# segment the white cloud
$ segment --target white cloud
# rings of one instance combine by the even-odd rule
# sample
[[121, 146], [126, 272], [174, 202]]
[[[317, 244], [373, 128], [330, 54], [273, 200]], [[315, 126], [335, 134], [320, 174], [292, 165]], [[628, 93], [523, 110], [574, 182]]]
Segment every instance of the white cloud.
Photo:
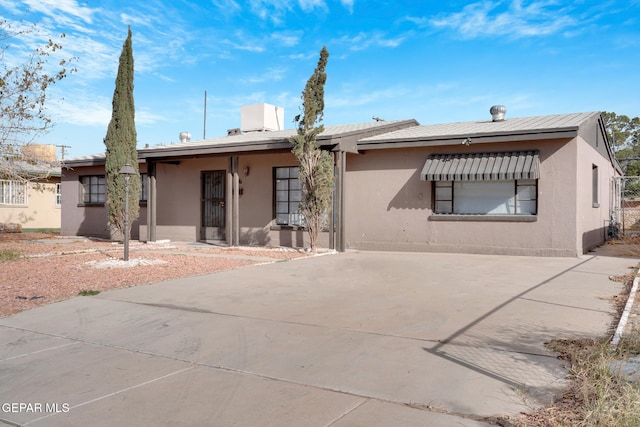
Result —
[[0, 7], [6, 11], [11, 14], [16, 14], [20, 13], [20, 9], [18, 4], [14, 1], [10, 0], [0, 0]]
[[315, 52], [311, 52], [306, 54], [301, 53], [291, 54], [285, 57], [289, 58], [287, 59], [300, 60], [309, 60], [317, 57], [319, 53]]
[[261, 52], [265, 51], [264, 43], [265, 43], [264, 39], [259, 39], [255, 37], [251, 36], [247, 36], [243, 31], [237, 31], [235, 34], [235, 40], [226, 39], [221, 42], [229, 45], [238, 50], [253, 52]]
[[401, 97], [411, 94], [415, 88], [411, 88], [400, 85], [376, 90], [354, 92], [353, 90], [348, 90], [337, 95], [331, 95], [327, 96], [326, 105], [330, 105], [332, 108], [343, 107], [358, 107], [378, 103], [383, 100], [392, 99], [398, 99]]
[[421, 17], [407, 16], [402, 19], [413, 23], [419, 27], [423, 27], [428, 25], [431, 21], [426, 17]]
[[341, 4], [351, 13], [353, 13], [354, 7], [354, 0], [341, 0]]
[[327, 10], [327, 6], [324, 0], [299, 0], [299, 4], [302, 10], [306, 12], [311, 12], [315, 10], [316, 8], [321, 9]]
[[84, 81], [90, 81], [108, 77], [115, 76], [117, 68], [117, 64], [120, 48], [100, 40], [82, 35], [67, 35], [64, 50], [77, 58], [75, 63], [79, 73], [74, 78]]
[[76, 0], [25, 0], [24, 2], [32, 11], [36, 11], [55, 18], [60, 24], [71, 22], [69, 15], [80, 19], [89, 24], [93, 22], [93, 15], [100, 12], [100, 9], [93, 9], [86, 7], [80, 6]]
[[288, 47], [296, 46], [300, 40], [300, 34], [296, 33], [273, 33], [271, 36], [272, 39], [276, 41], [283, 46]]
[[[112, 111], [112, 100], [104, 96], [98, 96], [88, 91], [77, 91], [71, 94], [68, 94], [64, 100], [60, 99], [51, 99], [49, 107], [56, 119], [56, 122], [61, 123], [79, 126], [91, 126], [104, 127], [105, 131], [111, 119]], [[148, 111], [144, 109], [136, 109], [135, 116], [136, 124], [152, 124], [165, 121], [166, 117]]]
[[144, 110], [136, 110], [135, 115], [135, 120], [136, 124], [146, 125], [147, 124], [152, 124], [168, 120], [167, 118], [161, 115], [152, 113], [148, 111]]
[[111, 118], [112, 109], [111, 106], [111, 100], [104, 97], [96, 96], [86, 92], [79, 92], [68, 95], [64, 101], [60, 100], [52, 100], [50, 107], [54, 112], [57, 122], [81, 126], [104, 126], [105, 130]]
[[233, 47], [234, 47], [239, 50], [249, 51], [252, 52], [264, 52], [265, 50], [264, 46], [252, 43], [242, 44], [232, 43]]
[[241, 82], [253, 84], [266, 82], [267, 81], [278, 81], [283, 79], [286, 73], [287, 69], [283, 67], [278, 68], [270, 68], [261, 74], [252, 76], [252, 77], [246, 79], [242, 79]]
[[[446, 28], [454, 30], [461, 34], [464, 38], [473, 38], [481, 36], [492, 36], [507, 35], [518, 38], [523, 37], [538, 36], [554, 34], [578, 25], [579, 21], [571, 15], [570, 7], [557, 6], [557, 2], [546, 0], [532, 1], [523, 6], [523, 0], [513, 0], [507, 3], [500, 1], [491, 1], [487, 0], [467, 5], [459, 12], [430, 19], [427, 23], [436, 28]], [[426, 21], [422, 18], [411, 17], [406, 19], [422, 26]]]
[[397, 47], [407, 38], [403, 35], [399, 35], [395, 37], [386, 37], [380, 33], [366, 33], [362, 32], [354, 36], [345, 36], [336, 41], [339, 43], [348, 45], [349, 49], [355, 51], [367, 49], [372, 46], [385, 47]]
[[263, 20], [270, 20], [276, 24], [282, 24], [282, 16], [288, 11], [292, 10], [291, 2], [288, 0], [249, 0], [251, 12]]
[[220, 10], [224, 15], [233, 14], [241, 11], [241, 8], [237, 2], [233, 0], [212, 0], [212, 4]]

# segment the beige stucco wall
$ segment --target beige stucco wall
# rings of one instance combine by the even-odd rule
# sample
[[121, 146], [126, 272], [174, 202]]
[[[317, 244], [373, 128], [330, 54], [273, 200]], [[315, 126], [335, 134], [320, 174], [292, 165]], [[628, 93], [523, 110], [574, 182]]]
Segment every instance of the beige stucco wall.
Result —
[[[577, 174], [577, 215], [576, 232], [578, 237], [577, 250], [583, 253], [605, 242], [609, 223], [612, 204], [612, 178], [615, 174], [615, 170], [610, 162], [599, 153], [597, 149], [585, 142], [579, 137], [577, 141], [577, 159], [578, 163]], [[598, 205], [594, 206], [592, 198], [592, 165], [596, 165], [598, 169]]]
[[[576, 256], [578, 252], [576, 245], [576, 199], [575, 192], [576, 174], [575, 159], [576, 143], [558, 140], [541, 142], [522, 142], [515, 144], [491, 144], [405, 149], [372, 150], [360, 155], [349, 155], [347, 160], [346, 199], [347, 246], [351, 248], [384, 250], [405, 250], [561, 256]], [[432, 212], [432, 183], [419, 180], [419, 174], [428, 156], [435, 153], [491, 152], [538, 149], [540, 153], [540, 172], [537, 221], [531, 222], [449, 221], [435, 221], [428, 219]]]
[[30, 183], [28, 193], [28, 204], [25, 206], [0, 205], [0, 223], [16, 223], [21, 224], [23, 229], [60, 229], [61, 225], [61, 210], [60, 206], [56, 206], [56, 183], [60, 183], [60, 178], [51, 178], [46, 182], [38, 182]]
[[[104, 166], [93, 166], [89, 167], [79, 167], [72, 169], [63, 169], [62, 176], [62, 205], [61, 236], [73, 236], [78, 235], [118, 240], [122, 238], [110, 228], [108, 222], [108, 212], [106, 206], [80, 206], [80, 200], [81, 190], [80, 177], [88, 175], [105, 175]], [[146, 208], [141, 206], [139, 217], [133, 220], [131, 226], [131, 238], [139, 239], [139, 230], [140, 224], [146, 224]], [[146, 171], [145, 165], [140, 163], [139, 168], [141, 173]]]

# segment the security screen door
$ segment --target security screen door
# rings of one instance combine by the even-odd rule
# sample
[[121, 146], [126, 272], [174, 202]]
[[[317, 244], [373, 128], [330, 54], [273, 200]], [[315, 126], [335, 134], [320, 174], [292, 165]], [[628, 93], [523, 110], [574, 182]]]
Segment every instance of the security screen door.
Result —
[[225, 239], [225, 183], [226, 171], [222, 170], [210, 171], [202, 172], [201, 177], [202, 188], [201, 195], [201, 204], [202, 238], [205, 240], [221, 240]]

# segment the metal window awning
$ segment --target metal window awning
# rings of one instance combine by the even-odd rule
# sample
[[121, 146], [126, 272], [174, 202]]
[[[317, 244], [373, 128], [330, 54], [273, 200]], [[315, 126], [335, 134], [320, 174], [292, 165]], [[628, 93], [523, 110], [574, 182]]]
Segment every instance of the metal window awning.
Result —
[[522, 151], [518, 152], [486, 153], [464, 154], [443, 154], [433, 155], [428, 158], [420, 174], [420, 179], [424, 181], [461, 181], [530, 179], [539, 179], [539, 164], [538, 151]]

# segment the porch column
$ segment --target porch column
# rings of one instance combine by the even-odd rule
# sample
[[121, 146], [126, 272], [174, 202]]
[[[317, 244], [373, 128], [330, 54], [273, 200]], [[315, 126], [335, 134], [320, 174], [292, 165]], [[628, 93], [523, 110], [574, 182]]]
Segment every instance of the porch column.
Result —
[[239, 246], [240, 242], [239, 208], [239, 187], [240, 189], [239, 180], [239, 157], [235, 156], [233, 160], [234, 164], [233, 173], [233, 238], [234, 246]]
[[[332, 193], [331, 205], [329, 223], [329, 249], [335, 249], [335, 221], [334, 221], [336, 210], [336, 201], [335, 203], [336, 195], [336, 183], [334, 179], [334, 187]], [[334, 176], [335, 176], [336, 170], [335, 166], [336, 158], [335, 152], [331, 152], [333, 167]]]
[[233, 246], [232, 220], [233, 216], [233, 205], [232, 201], [233, 197], [233, 158], [231, 155], [228, 159], [228, 163], [226, 183], [225, 206], [225, 239], [228, 246]]
[[336, 250], [340, 252], [345, 252], [345, 232], [344, 209], [344, 183], [345, 161], [346, 153], [342, 151], [337, 151], [337, 172], [335, 194], [336, 209], [337, 213], [336, 241]]
[[156, 242], [156, 217], [157, 209], [156, 186], [156, 165], [154, 162], [147, 160], [148, 191], [147, 198], [148, 196], [147, 205], [147, 242]]

